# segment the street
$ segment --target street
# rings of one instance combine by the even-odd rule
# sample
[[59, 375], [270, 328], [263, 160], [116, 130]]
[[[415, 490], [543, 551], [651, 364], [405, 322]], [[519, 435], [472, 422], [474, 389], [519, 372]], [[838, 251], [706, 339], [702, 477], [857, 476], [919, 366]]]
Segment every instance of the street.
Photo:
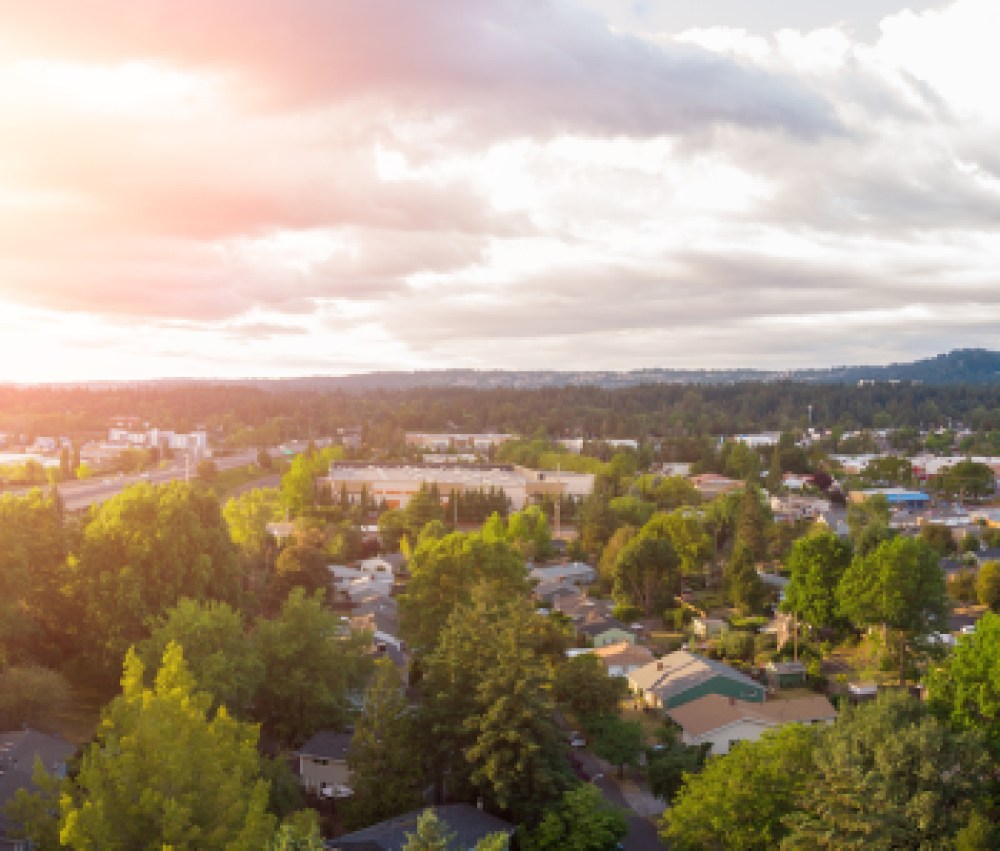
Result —
[[[67, 510], [74, 511], [85, 509], [91, 505], [103, 503], [119, 493], [130, 485], [140, 482], [158, 484], [193, 477], [195, 473], [194, 465], [186, 466], [183, 461], [177, 461], [165, 467], [138, 474], [96, 476], [87, 480], [59, 483], [58, 489]], [[257, 458], [256, 451], [250, 451], [212, 459], [219, 470], [226, 470], [231, 468], [255, 463]], [[29, 488], [8, 491], [15, 494], [28, 492]]]

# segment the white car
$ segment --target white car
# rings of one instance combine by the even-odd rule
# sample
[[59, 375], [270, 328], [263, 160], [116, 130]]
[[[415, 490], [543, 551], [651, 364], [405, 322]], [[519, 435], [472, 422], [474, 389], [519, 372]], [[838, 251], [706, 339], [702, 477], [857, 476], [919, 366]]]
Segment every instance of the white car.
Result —
[[586, 747], [587, 741], [580, 733], [573, 731], [568, 734], [568, 740], [570, 745], [575, 748], [581, 748]]

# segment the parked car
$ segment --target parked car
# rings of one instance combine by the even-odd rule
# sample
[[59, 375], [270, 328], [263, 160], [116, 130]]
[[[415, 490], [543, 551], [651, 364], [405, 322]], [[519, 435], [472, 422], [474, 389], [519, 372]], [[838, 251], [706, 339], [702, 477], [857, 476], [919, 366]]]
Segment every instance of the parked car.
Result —
[[575, 731], [571, 731], [567, 737], [570, 745], [575, 748], [581, 748], [586, 747], [587, 742], [583, 735]]

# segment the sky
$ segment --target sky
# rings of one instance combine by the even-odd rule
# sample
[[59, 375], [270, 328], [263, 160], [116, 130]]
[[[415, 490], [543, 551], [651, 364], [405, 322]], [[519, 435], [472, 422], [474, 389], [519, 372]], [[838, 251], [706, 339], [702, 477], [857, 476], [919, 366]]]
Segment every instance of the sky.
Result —
[[0, 1], [0, 382], [32, 382], [169, 377], [270, 377], [458, 367], [579, 370], [737, 367], [786, 368], [910, 360], [960, 347], [996, 348], [1000, 321], [1000, 53], [994, 45], [1000, 13], [995, 0], [698, 0], [72, 0]]

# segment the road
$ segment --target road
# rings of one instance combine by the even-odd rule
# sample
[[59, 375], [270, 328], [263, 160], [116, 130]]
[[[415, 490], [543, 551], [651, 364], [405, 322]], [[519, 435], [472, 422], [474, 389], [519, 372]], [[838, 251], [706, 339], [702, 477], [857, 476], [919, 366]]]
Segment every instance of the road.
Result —
[[629, 832], [623, 842], [624, 851], [656, 851], [667, 848], [660, 839], [656, 829], [651, 822], [635, 813], [616, 782], [608, 776], [607, 765], [585, 749], [575, 749], [574, 754], [590, 781], [601, 790], [606, 800], [624, 811], [629, 823]]
[[[142, 474], [106, 476], [79, 481], [62, 483], [57, 486], [67, 511], [83, 510], [91, 505], [103, 503], [117, 494], [130, 485], [140, 482], [159, 484], [184, 479], [194, 475], [194, 466], [187, 467], [182, 460]], [[255, 463], [257, 459], [256, 450], [212, 459], [220, 471]], [[25, 493], [27, 489], [10, 493]]]

